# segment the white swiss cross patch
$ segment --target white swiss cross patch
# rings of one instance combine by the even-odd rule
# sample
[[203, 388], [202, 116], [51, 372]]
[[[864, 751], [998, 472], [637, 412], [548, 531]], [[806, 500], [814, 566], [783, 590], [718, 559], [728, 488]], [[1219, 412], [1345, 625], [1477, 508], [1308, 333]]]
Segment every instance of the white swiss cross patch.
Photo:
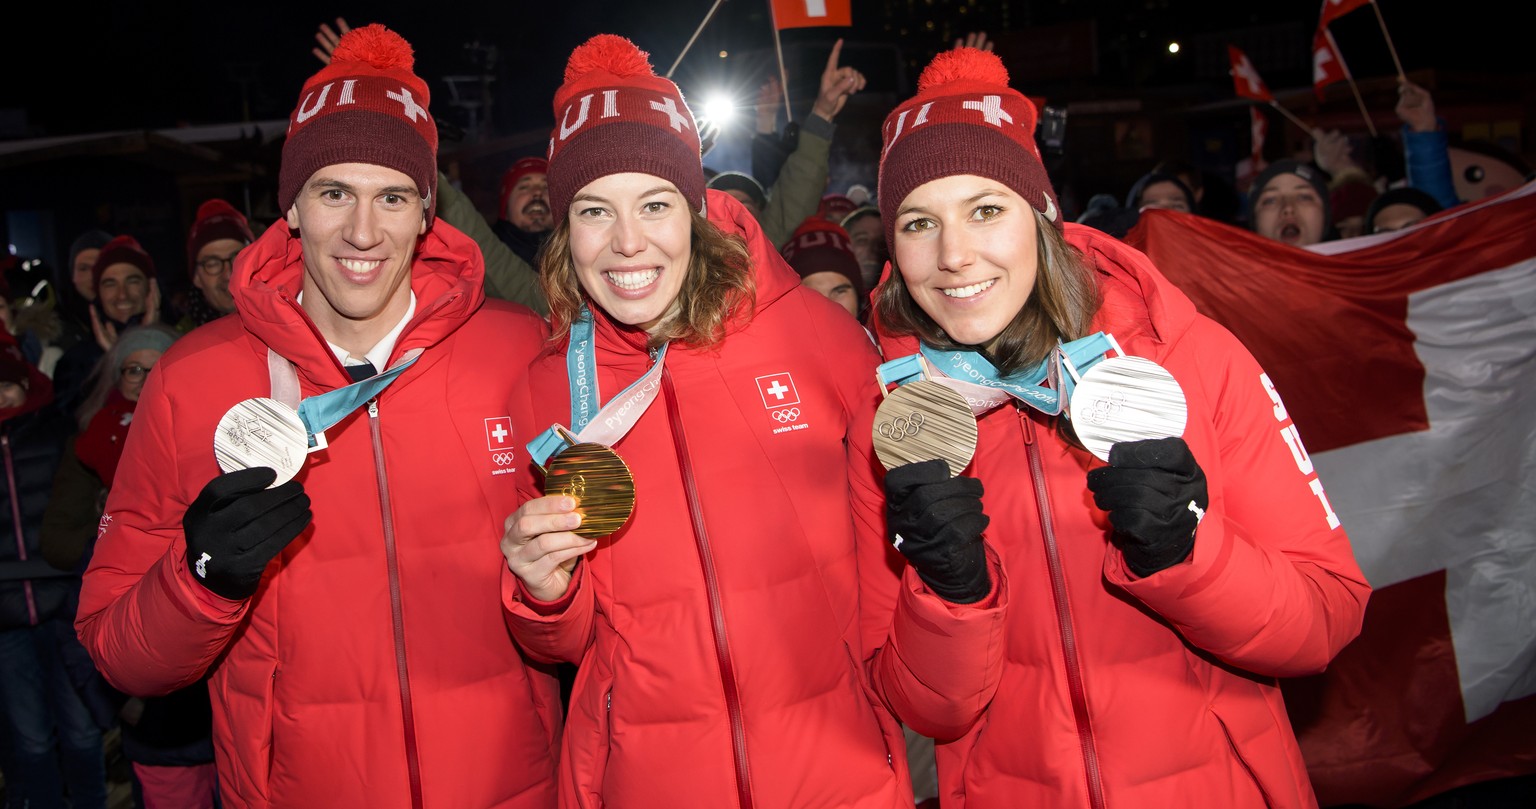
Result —
[[502, 416], [484, 419], [488, 446], [488, 450], [494, 452], [512, 447], [512, 437], [511, 420], [509, 416]]
[[799, 404], [800, 400], [791, 375], [786, 372], [756, 377], [756, 383], [766, 409], [772, 409], [792, 405]]

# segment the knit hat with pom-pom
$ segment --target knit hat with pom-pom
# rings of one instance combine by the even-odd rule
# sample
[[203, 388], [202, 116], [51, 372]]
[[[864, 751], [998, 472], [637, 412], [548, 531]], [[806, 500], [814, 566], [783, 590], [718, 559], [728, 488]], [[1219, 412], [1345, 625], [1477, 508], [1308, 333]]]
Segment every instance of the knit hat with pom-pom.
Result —
[[676, 84], [655, 74], [647, 54], [625, 37], [601, 33], [576, 48], [567, 62], [563, 82], [554, 97], [555, 126], [550, 137], [548, 177], [551, 210], [558, 219], [566, 217], [573, 196], [592, 181], [611, 174], [633, 172], [649, 174], [672, 182], [695, 211], [704, 209], [705, 182], [696, 123]]
[[848, 234], [842, 227], [818, 215], [812, 215], [802, 222], [782, 249], [781, 254], [793, 270], [803, 279], [821, 272], [832, 272], [846, 276], [853, 287], [856, 299], [862, 303], [865, 299], [862, 287], [862, 271]]
[[328, 166], [349, 163], [365, 163], [395, 169], [411, 177], [425, 202], [429, 220], [435, 215], [438, 135], [435, 123], [428, 111], [430, 96], [426, 83], [413, 73], [414, 55], [410, 44], [398, 34], [376, 23], [344, 33], [331, 54], [331, 62], [307, 81], [292, 116], [282, 151], [278, 195], [279, 208], [287, 212], [303, 187], [316, 172]]
[[895, 108], [882, 125], [883, 145], [877, 188], [888, 244], [892, 241], [898, 208], [911, 192], [929, 181], [955, 175], [976, 175], [1002, 182], [1061, 229], [1063, 224], [1056, 198], [1034, 138], [1037, 120], [1036, 108], [1025, 96], [1008, 86], [1009, 76], [1000, 58], [991, 52], [963, 46], [937, 55], [919, 77], [917, 95]]
[[247, 245], [254, 241], [254, 236], [244, 215], [224, 200], [215, 198], [203, 202], [198, 208], [194, 222], [189, 231], [187, 246], [189, 273], [195, 278], [198, 271], [196, 264], [198, 252], [207, 244], [224, 239], [231, 239]]

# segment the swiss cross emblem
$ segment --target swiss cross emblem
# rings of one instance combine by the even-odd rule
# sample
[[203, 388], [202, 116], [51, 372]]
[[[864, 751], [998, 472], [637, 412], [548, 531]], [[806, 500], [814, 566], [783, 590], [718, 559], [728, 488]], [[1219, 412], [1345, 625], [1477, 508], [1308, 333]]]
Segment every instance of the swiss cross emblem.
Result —
[[787, 372], [756, 377], [756, 383], [766, 409], [771, 409], [798, 404], [800, 400], [791, 375]]
[[512, 446], [512, 440], [511, 418], [506, 416], [485, 419], [485, 428], [489, 451], [503, 450]]

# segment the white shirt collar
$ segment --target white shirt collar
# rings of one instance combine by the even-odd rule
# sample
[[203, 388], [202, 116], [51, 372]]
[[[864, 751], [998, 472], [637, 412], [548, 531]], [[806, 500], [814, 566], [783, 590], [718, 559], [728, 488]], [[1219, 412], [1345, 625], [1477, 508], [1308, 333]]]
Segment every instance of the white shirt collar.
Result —
[[[386, 364], [396, 344], [406, 325], [414, 316], [417, 304], [416, 296], [412, 290], [407, 310], [395, 325], [372, 349], [368, 350], [363, 358], [372, 364], [377, 372], [386, 371]], [[359, 359], [354, 359], [346, 349], [327, 341], [327, 345], [343, 366], [360, 365], [364, 363]], [[302, 305], [302, 290], [295, 300]]]

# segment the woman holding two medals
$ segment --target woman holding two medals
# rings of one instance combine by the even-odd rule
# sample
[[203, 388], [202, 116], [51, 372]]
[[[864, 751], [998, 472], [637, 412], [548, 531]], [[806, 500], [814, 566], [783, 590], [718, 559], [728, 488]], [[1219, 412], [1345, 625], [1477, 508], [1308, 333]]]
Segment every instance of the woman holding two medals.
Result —
[[878, 194], [893, 261], [873, 299], [887, 382], [921, 381], [955, 390], [954, 406], [922, 408], [893, 391], [876, 422], [881, 435], [910, 433], [912, 420], [952, 437], [973, 414], [978, 432], [973, 461], [968, 447], [900, 458], [892, 442], [876, 443], [891, 469], [886, 479], [892, 533], [921, 543], [947, 521], [926, 504], [984, 485], [987, 547], [1001, 557], [1009, 591], [999, 686], [992, 701], [971, 711], [961, 732], [937, 740], [940, 798], [945, 809], [993, 807], [1303, 807], [1316, 805], [1275, 678], [1316, 673], [1358, 633], [1369, 590], [1277, 393], [1250, 353], [1226, 330], [1205, 317], [1138, 252], [1091, 228], [1064, 224], [1034, 141], [1036, 113], [992, 53], [962, 48], [939, 55], [920, 77], [918, 93], [886, 118]]
[[[970, 606], [950, 605], [924, 589], [916, 575], [899, 581], [900, 560], [884, 537], [882, 491], [871, 445], [878, 357], [861, 326], [833, 303], [801, 285], [745, 209], [722, 192], [706, 192], [695, 125], [675, 84], [654, 75], [645, 55], [623, 38], [600, 34], [574, 51], [556, 96], [548, 173], [551, 207], [562, 219], [546, 247], [542, 272], [556, 342], [529, 369], [526, 396], [512, 402], [513, 433], [545, 470], [541, 487], [506, 521], [504, 606], [513, 636], [537, 660], [579, 663], [562, 744], [561, 806], [684, 807], [912, 807], [901, 728], [876, 689], [900, 706], [928, 700], [941, 718], [954, 693], [985, 694], [989, 684], [969, 679], [995, 661], [1002, 600], [982, 571], [966, 571], [967, 583], [980, 580]], [[882, 654], [893, 620], [917, 655]], [[944, 662], [963, 655], [979, 662], [959, 669]]]

